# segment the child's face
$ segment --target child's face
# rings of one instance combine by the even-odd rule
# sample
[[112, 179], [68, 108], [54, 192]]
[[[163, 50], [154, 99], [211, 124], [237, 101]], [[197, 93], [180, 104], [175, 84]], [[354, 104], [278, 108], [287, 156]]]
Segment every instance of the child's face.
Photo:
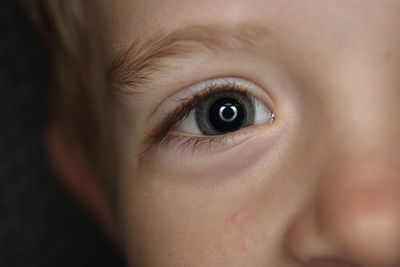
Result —
[[289, 1], [285, 0], [179, 0], [113, 1], [103, 0], [98, 8], [108, 56], [114, 63], [111, 75], [115, 88], [119, 113], [116, 123], [119, 132], [120, 172], [118, 183], [119, 207], [127, 256], [132, 265], [147, 266], [357, 266], [392, 267], [400, 265], [400, 1], [386, 0]]

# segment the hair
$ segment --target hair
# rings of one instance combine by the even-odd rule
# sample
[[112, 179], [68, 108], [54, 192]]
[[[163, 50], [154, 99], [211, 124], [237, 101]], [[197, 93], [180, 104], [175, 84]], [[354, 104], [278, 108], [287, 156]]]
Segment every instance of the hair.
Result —
[[66, 125], [71, 134], [75, 136], [94, 165], [99, 171], [99, 175], [103, 176], [105, 182], [110, 183], [110, 163], [113, 159], [112, 153], [113, 148], [110, 136], [111, 132], [107, 127], [112, 116], [110, 96], [106, 78], [106, 65], [101, 55], [102, 48], [99, 41], [99, 37], [94, 24], [95, 19], [94, 12], [84, 6], [83, 1], [73, 0], [21, 0], [43, 37], [44, 59], [44, 76], [46, 92], [47, 113], [50, 123], [60, 122]]

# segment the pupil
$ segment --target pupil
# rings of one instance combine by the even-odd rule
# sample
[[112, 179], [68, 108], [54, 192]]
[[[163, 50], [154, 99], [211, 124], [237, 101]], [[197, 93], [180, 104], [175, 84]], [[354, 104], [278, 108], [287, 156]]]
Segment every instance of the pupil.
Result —
[[219, 116], [222, 118], [220, 119], [226, 122], [230, 122], [236, 119], [238, 112], [236, 107], [229, 103], [225, 105], [220, 108]]
[[237, 130], [243, 127], [244, 121], [245, 113], [242, 106], [240, 102], [232, 98], [225, 97], [216, 100], [210, 107], [209, 116], [209, 120], [214, 128], [218, 131], [224, 133]]

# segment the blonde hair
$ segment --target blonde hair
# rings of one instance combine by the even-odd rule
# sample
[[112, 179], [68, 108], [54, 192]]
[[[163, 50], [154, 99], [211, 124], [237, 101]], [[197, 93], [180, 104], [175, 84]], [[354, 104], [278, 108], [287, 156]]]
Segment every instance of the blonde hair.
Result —
[[82, 1], [74, 0], [21, 0], [44, 37], [45, 67], [44, 77], [47, 83], [46, 90], [49, 117], [50, 121], [60, 121], [68, 126], [78, 138], [80, 143], [102, 175], [111, 177], [110, 166], [113, 156], [111, 152], [113, 148], [110, 136], [110, 132], [107, 126], [112, 116], [110, 100], [106, 78], [106, 66], [101, 52], [102, 48], [100, 44], [98, 35], [94, 26], [95, 17], [89, 8], [84, 7]]

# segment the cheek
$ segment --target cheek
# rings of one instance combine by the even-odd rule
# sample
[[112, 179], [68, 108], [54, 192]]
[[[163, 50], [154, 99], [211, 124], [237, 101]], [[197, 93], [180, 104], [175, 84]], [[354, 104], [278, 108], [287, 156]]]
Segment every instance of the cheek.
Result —
[[127, 242], [128, 255], [132, 257], [131, 261], [140, 263], [147, 266], [193, 266], [193, 263], [197, 263], [201, 266], [217, 265], [224, 266], [231, 266], [232, 254], [245, 253], [254, 241], [252, 230], [255, 219], [255, 212], [250, 204], [251, 200], [248, 195], [242, 195], [240, 199], [236, 197], [238, 189], [213, 190], [188, 186], [182, 186], [171, 185], [160, 182], [153, 182], [140, 188], [141, 192], [131, 193], [130, 200], [126, 199], [124, 203], [129, 203], [123, 209], [127, 211], [126, 216], [123, 220], [125, 224], [125, 233], [128, 233]]
[[271, 251], [271, 247], [279, 243], [278, 233], [282, 232], [283, 222], [290, 212], [291, 208], [285, 207], [288, 197], [293, 196], [293, 188], [285, 186], [283, 179], [292, 176], [282, 171], [288, 167], [281, 163], [276, 141], [273, 145], [261, 137], [255, 137], [214, 158], [195, 159], [191, 157], [183, 157], [179, 159], [160, 152], [150, 163], [143, 162], [140, 168], [125, 172], [136, 174], [133, 180], [126, 174], [121, 185], [120, 209], [124, 211], [122, 219], [126, 235], [126, 245], [130, 261], [150, 266], [178, 266], [196, 263], [200, 266], [233, 266], [243, 259], [243, 265], [258, 261], [265, 262], [266, 251]]

